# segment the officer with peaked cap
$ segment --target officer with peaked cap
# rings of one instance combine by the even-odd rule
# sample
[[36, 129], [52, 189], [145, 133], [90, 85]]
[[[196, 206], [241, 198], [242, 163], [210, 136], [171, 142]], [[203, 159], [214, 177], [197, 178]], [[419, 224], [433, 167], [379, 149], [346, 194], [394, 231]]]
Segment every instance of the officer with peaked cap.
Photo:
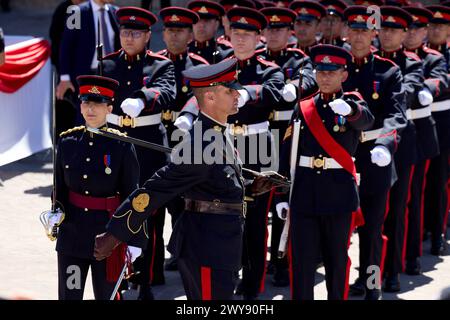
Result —
[[375, 118], [373, 128], [362, 132], [356, 155], [356, 169], [361, 174], [360, 197], [360, 207], [365, 221], [365, 225], [358, 227], [360, 252], [360, 261], [359, 278], [350, 288], [352, 294], [363, 295], [369, 300], [381, 298], [381, 275], [379, 271], [374, 278], [373, 266], [378, 266], [382, 272], [383, 255], [387, 239], [382, 233], [386, 210], [389, 189], [396, 180], [396, 173], [392, 158], [398, 146], [399, 137], [406, 126], [405, 105], [405, 95], [402, 83], [402, 74], [400, 68], [391, 61], [373, 54], [371, 50], [371, 43], [376, 34], [376, 24], [373, 23], [365, 6], [350, 6], [344, 13], [348, 27], [348, 41], [351, 46], [351, 52], [354, 58], [348, 67], [349, 76], [343, 87], [347, 91], [358, 91], [366, 101]]
[[[114, 94], [120, 83], [110, 78], [95, 76], [79, 76], [77, 80], [80, 90], [81, 112], [85, 120], [85, 126], [76, 127], [61, 133], [55, 166], [56, 187], [54, 196], [57, 204], [65, 213], [65, 218], [59, 228], [56, 247], [58, 254], [58, 296], [60, 300], [82, 300], [88, 271], [91, 271], [95, 299], [108, 301], [125, 261], [126, 245], [118, 246], [106, 261], [96, 261], [93, 256], [95, 236], [105, 231], [107, 222], [121, 202], [139, 185], [139, 166], [133, 145], [120, 141], [113, 140], [87, 132], [86, 127], [95, 128], [122, 135], [119, 131], [106, 127], [106, 117], [113, 109]], [[148, 242], [143, 230], [135, 234], [131, 242], [142, 247]], [[79, 274], [80, 287], [72, 284], [74, 274]]]
[[[189, 79], [200, 108], [199, 118], [172, 155], [173, 162], [159, 170], [140, 188], [134, 191], [130, 196], [118, 209], [109, 223], [106, 233], [97, 237], [96, 246], [96, 259], [101, 260], [108, 256], [114, 247], [120, 243], [129, 241], [137, 227], [148, 218], [152, 219], [156, 210], [177, 196], [183, 194], [185, 198], [185, 210], [176, 223], [169, 245], [169, 251], [177, 257], [178, 265], [188, 300], [232, 300], [237, 273], [241, 267], [241, 259], [243, 239], [243, 222], [245, 213], [244, 198], [244, 188], [239, 157], [226, 135], [226, 124], [228, 116], [238, 112], [239, 85], [236, 80], [236, 59], [231, 59], [214, 65], [198, 66], [184, 72], [184, 76]], [[256, 180], [249, 187], [250, 192], [257, 193], [270, 190], [271, 185], [261, 191]], [[207, 152], [215, 160], [205, 158]], [[203, 138], [206, 133], [211, 138]], [[207, 150], [215, 150], [211, 154]]]
[[[294, 122], [291, 123], [284, 137], [280, 168], [281, 174], [289, 174], [291, 157], [297, 157], [294, 162], [296, 166], [294, 182], [290, 205], [287, 193], [276, 206], [278, 215], [282, 216], [282, 210], [289, 210], [290, 220], [290, 242], [291, 286], [292, 300], [314, 300], [315, 271], [318, 257], [322, 256], [325, 268], [328, 300], [341, 300], [347, 298], [350, 263], [347, 252], [354, 223], [353, 213], [359, 206], [356, 169], [353, 161], [359, 141], [358, 137], [361, 131], [370, 128], [375, 118], [358, 92], [343, 92], [342, 85], [348, 75], [345, 67], [351, 62], [351, 53], [339, 47], [328, 45], [317, 45], [311, 49], [311, 58], [315, 66], [317, 83], [320, 91], [312, 97], [301, 101], [293, 116], [293, 120], [301, 119], [298, 140], [293, 141]], [[299, 145], [297, 154], [291, 154], [291, 147], [294, 143]]]
[[319, 3], [323, 5], [327, 11], [327, 15], [321, 20], [322, 39], [319, 41], [324, 44], [331, 44], [336, 45], [342, 47], [345, 43], [342, 39], [345, 24], [344, 21], [344, 11], [347, 7], [347, 5], [344, 1], [340, 0], [320, 0]]
[[[154, 53], [146, 49], [148, 43], [151, 37], [151, 26], [156, 23], [157, 17], [149, 11], [135, 7], [122, 7], [116, 12], [120, 25], [120, 38], [122, 49], [104, 58], [104, 73], [120, 82], [112, 114], [108, 115], [108, 122], [113, 126], [127, 132], [129, 136], [159, 144], [167, 144], [166, 130], [161, 122], [161, 111], [174, 102], [176, 95], [176, 84], [173, 63], [165, 57]], [[144, 183], [158, 169], [167, 163], [167, 156], [163, 153], [137, 146], [136, 150], [141, 169], [140, 184]], [[149, 271], [152, 258], [153, 245], [149, 245], [142, 258], [136, 261], [136, 271], [140, 271], [142, 277], [139, 279], [141, 299], [152, 299], [149, 285], [153, 276]], [[153, 220], [149, 228], [150, 235], [152, 239], [155, 231], [155, 227], [163, 225], [163, 215], [158, 215], [159, 220]], [[163, 262], [161, 259], [156, 277], [161, 280], [163, 276]], [[157, 238], [162, 242], [162, 226], [161, 229]]]
[[[183, 76], [182, 72], [198, 65], [205, 64], [209, 64], [204, 58], [192, 52], [188, 52], [188, 45], [193, 39], [193, 35], [192, 26], [199, 21], [199, 16], [193, 11], [185, 8], [177, 7], [168, 7], [160, 11], [160, 16], [164, 25], [163, 32], [163, 39], [167, 48], [157, 53], [170, 59], [174, 64], [177, 89], [176, 99], [169, 105], [165, 106], [162, 112], [162, 121], [167, 131], [167, 135], [169, 140], [169, 146], [173, 147], [177, 142], [174, 135], [172, 140], [172, 135], [177, 128], [174, 124], [182, 108], [185, 104], [193, 95], [188, 79]], [[172, 218], [172, 226], [174, 225], [177, 218], [184, 209], [184, 201], [180, 197], [170, 202], [168, 206], [168, 210]], [[156, 244], [155, 262], [164, 259], [164, 244], [161, 237], [157, 237]], [[165, 268], [167, 270], [176, 270], [176, 260], [172, 258], [167, 261]], [[162, 225], [157, 230], [162, 233]]]

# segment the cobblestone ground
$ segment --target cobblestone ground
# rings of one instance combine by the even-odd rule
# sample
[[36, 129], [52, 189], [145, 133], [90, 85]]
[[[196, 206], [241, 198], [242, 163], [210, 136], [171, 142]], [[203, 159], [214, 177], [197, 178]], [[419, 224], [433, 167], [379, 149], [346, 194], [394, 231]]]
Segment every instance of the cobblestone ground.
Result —
[[[0, 289], [0, 297], [12, 297], [24, 295], [34, 299], [57, 299], [57, 274], [56, 253], [54, 249], [55, 243], [48, 240], [39, 221], [39, 214], [50, 207], [49, 197], [51, 192], [52, 176], [50, 157], [51, 153], [45, 151], [30, 157], [6, 166], [0, 167], [0, 176], [4, 185], [0, 189], [0, 257], [0, 278], [2, 282]], [[384, 299], [416, 299], [420, 300], [437, 299], [441, 291], [450, 285], [450, 256], [437, 257], [429, 255], [429, 243], [425, 241], [422, 261], [424, 272], [421, 276], [401, 276], [402, 291], [397, 294], [384, 294]], [[185, 299], [184, 292], [178, 272], [166, 272], [166, 285], [154, 287], [154, 292], [156, 299]], [[266, 278], [265, 292], [260, 298], [267, 299], [289, 299], [289, 288], [274, 288], [271, 283], [271, 275]], [[357, 275], [358, 257], [358, 237], [354, 234], [350, 251], [350, 256], [353, 262], [350, 277], [352, 283]], [[317, 299], [326, 299], [326, 292], [323, 267], [317, 272], [315, 292]], [[93, 299], [92, 287], [88, 279], [85, 295], [85, 299]], [[164, 236], [166, 243], [170, 237], [171, 227], [169, 222], [165, 228]]]

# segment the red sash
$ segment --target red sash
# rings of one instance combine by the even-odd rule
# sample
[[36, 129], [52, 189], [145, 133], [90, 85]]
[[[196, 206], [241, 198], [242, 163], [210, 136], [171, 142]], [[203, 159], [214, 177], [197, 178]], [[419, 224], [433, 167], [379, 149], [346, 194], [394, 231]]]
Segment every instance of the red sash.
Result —
[[[356, 183], [357, 181], [356, 168], [351, 156], [341, 145], [334, 140], [324, 125], [318, 113], [314, 101], [314, 97], [300, 102], [300, 108], [306, 123], [312, 134], [323, 149], [348, 172], [354, 177]], [[365, 223], [359, 208], [355, 213], [354, 217], [357, 226]]]

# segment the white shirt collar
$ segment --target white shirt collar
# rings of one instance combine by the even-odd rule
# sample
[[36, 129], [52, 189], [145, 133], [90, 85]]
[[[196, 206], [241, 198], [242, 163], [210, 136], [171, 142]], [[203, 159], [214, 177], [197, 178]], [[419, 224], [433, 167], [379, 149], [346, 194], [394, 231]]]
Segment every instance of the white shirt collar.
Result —
[[222, 126], [227, 127], [227, 124], [226, 123], [222, 123], [213, 118], [205, 113], [201, 111], [199, 112], [203, 114], [203, 115], [211, 120], [216, 123], [221, 125]]
[[[91, 5], [94, 12], [96, 12], [100, 10], [101, 6], [97, 4], [94, 0], [90, 0]], [[105, 11], [108, 11], [109, 10], [109, 6], [106, 4], [104, 5]]]

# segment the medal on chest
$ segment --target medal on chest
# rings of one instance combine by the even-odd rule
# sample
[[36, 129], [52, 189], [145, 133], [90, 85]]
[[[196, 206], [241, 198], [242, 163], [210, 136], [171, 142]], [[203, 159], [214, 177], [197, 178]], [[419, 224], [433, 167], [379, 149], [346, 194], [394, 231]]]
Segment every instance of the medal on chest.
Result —
[[110, 167], [111, 161], [111, 156], [109, 155], [104, 155], [105, 174], [109, 175], [113, 172], [112, 171]]

